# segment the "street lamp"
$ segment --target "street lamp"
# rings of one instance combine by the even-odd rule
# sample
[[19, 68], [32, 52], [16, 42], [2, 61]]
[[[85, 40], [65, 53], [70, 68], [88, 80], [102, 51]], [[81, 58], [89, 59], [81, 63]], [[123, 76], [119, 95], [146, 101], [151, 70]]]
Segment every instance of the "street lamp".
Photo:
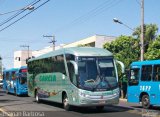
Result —
[[33, 10], [34, 8], [35, 7], [31, 5], [26, 7], [25, 7], [20, 10]]
[[[143, 26], [142, 24], [141, 29], [141, 37], [140, 42], [141, 40], [140, 45], [141, 50], [140, 48], [141, 51], [140, 56], [140, 60], [143, 61], [144, 57], [144, 46], [143, 39], [144, 41], [144, 36], [143, 31], [144, 33], [143, 29], [144, 31]], [[125, 24], [121, 21], [116, 18], [113, 18], [113, 21], [116, 23], [122, 24], [123, 25], [129, 29], [133, 31], [136, 31], [134, 29]], [[143, 22], [142, 23], [143, 25]]]
[[135, 30], [122, 22], [116, 18], [113, 18], [113, 20], [116, 24], [117, 23], [121, 24], [133, 31], [135, 31]]

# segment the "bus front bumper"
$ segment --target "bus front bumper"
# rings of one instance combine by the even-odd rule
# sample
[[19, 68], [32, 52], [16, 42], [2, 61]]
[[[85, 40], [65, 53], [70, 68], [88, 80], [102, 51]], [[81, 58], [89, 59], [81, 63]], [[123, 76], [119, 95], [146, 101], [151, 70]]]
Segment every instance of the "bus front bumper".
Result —
[[86, 98], [88, 97], [80, 97], [79, 100], [79, 104], [75, 106], [99, 106], [112, 105], [120, 103], [119, 102], [119, 95], [111, 95], [109, 96], [104, 96], [90, 97]]

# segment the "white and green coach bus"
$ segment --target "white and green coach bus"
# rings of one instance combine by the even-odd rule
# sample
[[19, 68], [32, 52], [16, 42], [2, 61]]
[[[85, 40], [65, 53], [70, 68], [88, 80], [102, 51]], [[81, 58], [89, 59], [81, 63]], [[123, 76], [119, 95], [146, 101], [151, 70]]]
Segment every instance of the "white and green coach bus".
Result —
[[103, 110], [104, 106], [114, 104], [118, 104], [119, 100], [119, 96], [118, 77], [116, 65], [112, 53], [104, 49], [89, 47], [74, 47], [70, 48], [67, 48], [56, 50], [40, 56], [36, 58], [30, 59], [28, 62], [28, 73], [27, 77], [28, 85], [28, 92], [29, 96], [35, 97], [36, 101], [44, 100], [57, 102], [62, 103], [65, 109], [69, 110], [72, 105], [77, 106], [95, 106], [99, 110]]

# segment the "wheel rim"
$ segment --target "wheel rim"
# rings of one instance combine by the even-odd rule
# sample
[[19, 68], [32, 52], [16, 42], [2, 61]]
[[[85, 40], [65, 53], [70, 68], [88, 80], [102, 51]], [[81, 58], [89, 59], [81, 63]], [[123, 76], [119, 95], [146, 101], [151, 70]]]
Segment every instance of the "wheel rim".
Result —
[[36, 93], [36, 100], [38, 103], [39, 100], [38, 93]]
[[8, 93], [8, 88], [6, 88], [6, 93]]
[[16, 90], [15, 88], [14, 90], [14, 94], [17, 95]]
[[149, 100], [146, 96], [146, 98], [144, 98], [144, 105], [147, 106], [149, 102]]
[[67, 96], [64, 100], [64, 107], [67, 107], [68, 105], [68, 100]]

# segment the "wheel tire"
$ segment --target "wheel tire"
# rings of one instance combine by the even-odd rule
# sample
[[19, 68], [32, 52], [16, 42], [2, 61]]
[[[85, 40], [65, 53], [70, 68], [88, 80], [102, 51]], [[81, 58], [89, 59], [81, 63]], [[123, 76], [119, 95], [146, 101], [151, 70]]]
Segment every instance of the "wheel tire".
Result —
[[17, 96], [17, 92], [15, 87], [14, 90], [14, 95]]
[[66, 94], [63, 96], [63, 108], [68, 111], [71, 110], [71, 106], [69, 104], [68, 98]]
[[99, 111], [103, 111], [104, 107], [105, 106], [96, 106], [96, 109]]
[[6, 94], [10, 93], [9, 92], [7, 86], [6, 89]]
[[36, 91], [36, 93], [35, 98], [37, 103], [40, 103], [40, 99], [38, 93], [38, 91]]
[[143, 95], [142, 98], [142, 107], [146, 109], [150, 108], [151, 107], [150, 102], [149, 96], [147, 95]]

